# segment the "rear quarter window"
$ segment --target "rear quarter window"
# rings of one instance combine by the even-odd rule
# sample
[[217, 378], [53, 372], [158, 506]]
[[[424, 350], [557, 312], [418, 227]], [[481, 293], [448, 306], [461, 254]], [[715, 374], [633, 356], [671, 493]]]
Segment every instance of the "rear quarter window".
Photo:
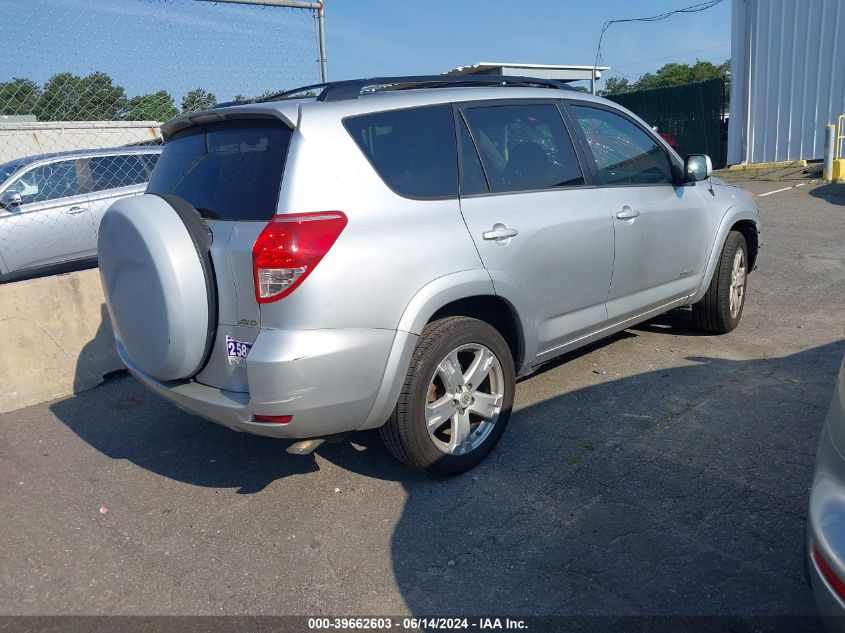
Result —
[[113, 156], [93, 157], [89, 159], [90, 179], [90, 192], [98, 192], [128, 186], [145, 183], [149, 177], [139, 155], [117, 155]]
[[146, 192], [161, 195], [176, 195], [191, 204], [205, 219], [235, 221], [268, 221], [276, 211], [284, 166], [292, 132], [283, 122], [270, 119], [244, 119], [218, 122], [194, 127], [179, 131], [169, 139], [157, 161]]
[[457, 155], [452, 110], [450, 105], [440, 105], [382, 112], [345, 118], [344, 125], [383, 181], [392, 189], [402, 196], [427, 199], [456, 197], [458, 188]]

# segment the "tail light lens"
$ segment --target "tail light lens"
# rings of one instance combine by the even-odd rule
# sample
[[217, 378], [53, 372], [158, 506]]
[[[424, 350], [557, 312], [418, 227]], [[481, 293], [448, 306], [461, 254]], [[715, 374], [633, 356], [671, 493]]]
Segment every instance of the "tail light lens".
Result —
[[341, 211], [282, 215], [276, 216], [269, 222], [257, 239], [253, 247], [253, 269], [256, 300], [260, 303], [270, 303], [286, 297], [297, 288], [317, 265], [335, 242], [347, 224], [347, 218]]
[[814, 541], [812, 544], [812, 555], [822, 575], [841, 599], [845, 599], [845, 581], [838, 577], [834, 571], [823, 557]]

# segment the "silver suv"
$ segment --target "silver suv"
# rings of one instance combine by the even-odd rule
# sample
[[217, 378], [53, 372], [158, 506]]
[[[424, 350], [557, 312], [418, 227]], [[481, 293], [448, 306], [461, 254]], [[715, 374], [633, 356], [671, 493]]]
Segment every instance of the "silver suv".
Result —
[[119, 198], [143, 193], [162, 148], [147, 147], [81, 150], [30, 156], [0, 164], [0, 281], [57, 265], [80, 260], [93, 260], [96, 256], [98, 228], [102, 217], [111, 204]]
[[544, 80], [500, 77], [414, 77], [338, 82], [312, 88], [319, 96], [229, 106], [173, 119], [161, 128], [167, 143], [145, 195], [115, 202], [103, 219], [99, 244], [102, 279], [121, 357], [136, 378], [183, 409], [239, 431], [286, 438], [317, 438], [378, 427], [391, 452], [408, 465], [441, 475], [462, 472], [480, 462], [498, 442], [510, 417], [516, 381], [555, 357], [674, 308], [691, 305], [697, 326], [708, 332], [729, 332], [739, 324], [746, 295], [747, 274], [757, 259], [760, 216], [750, 194], [712, 178], [709, 158], [698, 154], [683, 160], [639, 118], [613, 103]]

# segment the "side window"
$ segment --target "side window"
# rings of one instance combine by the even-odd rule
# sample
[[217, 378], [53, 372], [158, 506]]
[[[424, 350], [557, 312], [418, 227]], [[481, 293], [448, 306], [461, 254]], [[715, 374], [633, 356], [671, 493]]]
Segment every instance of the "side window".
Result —
[[599, 184], [657, 184], [673, 182], [670, 159], [664, 150], [644, 131], [628, 119], [608, 111], [587, 106], [569, 106], [589, 145], [598, 173]]
[[142, 156], [142, 163], [144, 161], [148, 176], [148, 179], [151, 175], [159, 158], [159, 154], [147, 154]]
[[91, 157], [89, 161], [91, 184], [91, 191], [96, 192], [144, 183], [148, 180], [148, 174], [138, 155], [118, 155], [114, 156]]
[[20, 193], [23, 204], [27, 204], [48, 201], [77, 195], [80, 191], [77, 176], [77, 160], [67, 160], [40, 166], [27, 172], [9, 186], [8, 190]]
[[463, 112], [471, 129], [482, 159], [490, 186], [494, 192], [521, 191], [580, 185], [585, 183], [574, 148], [557, 107], [551, 104], [528, 104], [469, 108]]
[[344, 125], [385, 183], [402, 196], [428, 198], [456, 197], [457, 193], [457, 154], [451, 106], [443, 105], [381, 112], [347, 118]]
[[478, 153], [463, 119], [459, 117], [458, 126], [459, 140], [461, 148], [460, 179], [460, 194], [466, 195], [489, 192], [489, 189]]

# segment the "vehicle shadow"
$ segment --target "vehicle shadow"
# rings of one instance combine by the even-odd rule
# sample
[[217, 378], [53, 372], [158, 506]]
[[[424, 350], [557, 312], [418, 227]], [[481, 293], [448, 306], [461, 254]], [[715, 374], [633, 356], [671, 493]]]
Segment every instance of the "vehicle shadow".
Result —
[[[817, 630], [816, 609], [803, 572], [804, 522], [818, 436], [845, 343], [841, 341], [782, 358], [743, 361], [690, 357], [686, 366], [644, 373], [619, 380], [608, 380], [516, 410], [499, 448], [477, 469], [450, 480], [421, 479], [399, 472], [408, 500], [392, 536], [393, 575], [408, 608], [414, 615], [499, 614], [526, 616], [725, 616], [758, 618], [763, 630]], [[371, 435], [357, 440], [370, 448], [362, 454], [340, 447], [324, 456], [347, 469], [370, 472], [369, 462], [389, 457]], [[696, 620], [684, 630], [698, 630], [708, 623]], [[584, 630], [598, 630], [609, 622], [594, 622]], [[721, 622], [719, 630], [727, 630], [737, 623]], [[784, 621], [764, 619], [784, 615]]]
[[[316, 454], [335, 465], [363, 476], [402, 483], [407, 501], [391, 536], [393, 576], [409, 612], [417, 616], [465, 614], [616, 616], [811, 616], [816, 612], [803, 572], [804, 519], [817, 439], [845, 342], [840, 341], [784, 357], [744, 361], [689, 356], [683, 365], [616, 379], [596, 375], [595, 384], [516, 409], [501, 443], [481, 466], [453, 479], [432, 479], [394, 462], [373, 431], [355, 434], [343, 442], [321, 445]], [[122, 377], [112, 382], [107, 400], [96, 389], [50, 405], [53, 413], [82, 439], [113, 459], [125, 459], [153, 473], [196, 486], [236, 488], [241, 495], [259, 492], [275, 480], [320, 469], [314, 456], [286, 456], [283, 441], [235, 433], [186, 414]], [[815, 630], [816, 622], [807, 618], [765, 630]]]
[[122, 366], [115, 353], [114, 335], [108, 311], [105, 302], [100, 305], [100, 322], [93, 339], [83, 346], [77, 359], [74, 376], [73, 393], [79, 393], [97, 386], [103, 382], [105, 372], [116, 370]]
[[660, 315], [650, 320], [637, 325], [632, 328], [633, 331], [649, 332], [666, 334], [668, 333], [680, 335], [687, 337], [711, 337], [715, 334], [704, 332], [696, 327], [693, 316], [691, 307], [685, 307], [676, 309]]
[[812, 188], [809, 192], [811, 196], [822, 199], [832, 204], [842, 205], [845, 206], [845, 184], [838, 183], [840, 184], [827, 184]]

